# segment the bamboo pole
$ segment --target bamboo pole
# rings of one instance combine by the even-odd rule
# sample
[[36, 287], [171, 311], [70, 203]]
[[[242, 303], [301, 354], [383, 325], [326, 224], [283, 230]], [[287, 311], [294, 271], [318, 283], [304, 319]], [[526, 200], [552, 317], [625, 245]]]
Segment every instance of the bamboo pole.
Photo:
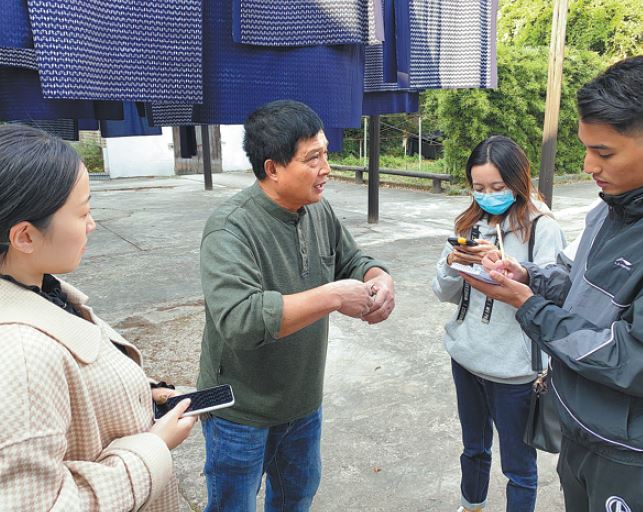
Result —
[[538, 188], [550, 208], [552, 204], [554, 167], [556, 151], [563, 69], [566, 26], [568, 7], [568, 0], [555, 0], [554, 4], [548, 70], [548, 80], [541, 157]]

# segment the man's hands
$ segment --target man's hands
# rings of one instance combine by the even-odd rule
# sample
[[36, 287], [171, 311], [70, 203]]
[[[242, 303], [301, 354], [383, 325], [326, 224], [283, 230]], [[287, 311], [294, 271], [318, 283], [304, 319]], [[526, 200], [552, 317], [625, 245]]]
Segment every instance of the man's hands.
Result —
[[[382, 273], [370, 278], [365, 284], [369, 285], [374, 295], [374, 302], [371, 308], [367, 314], [362, 316], [362, 320], [366, 321], [370, 324], [375, 324], [387, 319], [395, 307], [395, 299], [394, 282], [390, 275], [382, 271]], [[365, 279], [369, 276], [370, 269], [366, 274]]]
[[395, 306], [394, 293], [394, 283], [390, 275], [378, 268], [372, 268], [364, 275], [365, 283], [352, 279], [341, 280], [329, 284], [337, 295], [341, 302], [341, 306], [336, 310], [343, 314], [355, 318], [360, 318], [370, 324], [378, 323], [388, 318]]
[[337, 311], [347, 316], [355, 318], [359, 318], [369, 313], [375, 302], [374, 294], [369, 284], [353, 279], [344, 279], [327, 284], [339, 300], [340, 305]]
[[533, 294], [530, 288], [524, 283], [528, 283], [528, 274], [525, 268], [512, 259], [501, 259], [500, 251], [494, 250], [488, 252], [482, 259], [482, 264], [485, 269], [498, 284], [498, 285], [489, 284], [482, 281], [461, 273], [463, 279], [473, 287], [490, 298], [504, 302], [511, 305], [516, 308], [521, 307]]

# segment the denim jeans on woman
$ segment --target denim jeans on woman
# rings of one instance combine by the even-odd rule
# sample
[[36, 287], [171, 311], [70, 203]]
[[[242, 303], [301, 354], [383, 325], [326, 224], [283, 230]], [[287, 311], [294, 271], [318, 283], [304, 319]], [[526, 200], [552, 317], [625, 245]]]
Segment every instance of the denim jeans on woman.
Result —
[[319, 409], [310, 415], [291, 422], [268, 428], [259, 428], [240, 424], [216, 417], [208, 419], [202, 424], [206, 447], [205, 473], [208, 491], [208, 503], [205, 512], [256, 512], [256, 497], [259, 491], [263, 473], [267, 474], [265, 512], [305, 512], [309, 510], [321, 479], [321, 465], [320, 444], [322, 413]]
[[486, 504], [492, 453], [493, 429], [494, 423], [499, 436], [501, 463], [502, 471], [508, 479], [506, 490], [506, 512], [534, 512], [537, 489], [537, 475], [536, 450], [525, 444], [522, 440], [529, 409], [531, 390], [531, 383], [514, 385], [495, 383], [475, 376], [452, 359], [452, 372], [456, 389], [464, 449], [460, 459], [462, 476], [461, 482], [462, 506], [470, 509], [483, 508]]

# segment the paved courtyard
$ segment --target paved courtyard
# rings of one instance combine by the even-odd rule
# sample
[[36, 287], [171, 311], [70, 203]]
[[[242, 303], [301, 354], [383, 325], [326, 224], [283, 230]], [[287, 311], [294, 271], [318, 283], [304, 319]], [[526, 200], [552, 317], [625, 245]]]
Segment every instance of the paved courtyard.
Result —
[[[387, 322], [373, 326], [336, 314], [332, 315], [324, 401], [323, 480], [312, 510], [321, 512], [374, 511], [413, 511], [454, 512], [459, 504], [459, 470], [460, 436], [449, 359], [442, 346], [442, 327], [455, 306], [440, 304], [430, 290], [436, 262], [456, 215], [468, 204], [468, 199], [411, 190], [381, 188], [379, 224], [366, 223], [367, 187], [333, 180], [324, 194], [361, 245], [369, 253], [389, 263], [397, 286], [396, 310]], [[252, 173], [215, 174], [213, 191], [204, 191], [200, 175], [160, 179], [135, 179], [92, 182], [92, 204], [97, 226], [80, 269], [69, 280], [88, 294], [96, 311], [142, 349], [148, 374], [186, 387], [195, 385], [204, 317], [198, 270], [199, 242], [205, 221], [214, 207], [253, 181]], [[198, 423], [188, 441], [174, 452], [183, 498], [183, 510], [201, 510], [207, 500], [202, 469], [204, 458], [201, 430]], [[584, 215], [597, 196], [595, 184], [585, 182], [556, 186], [553, 209], [570, 241], [582, 230]], [[563, 511], [553, 455], [539, 454], [540, 484], [537, 511]], [[488, 511], [503, 511], [505, 479], [500, 470], [498, 453], [495, 448]]]

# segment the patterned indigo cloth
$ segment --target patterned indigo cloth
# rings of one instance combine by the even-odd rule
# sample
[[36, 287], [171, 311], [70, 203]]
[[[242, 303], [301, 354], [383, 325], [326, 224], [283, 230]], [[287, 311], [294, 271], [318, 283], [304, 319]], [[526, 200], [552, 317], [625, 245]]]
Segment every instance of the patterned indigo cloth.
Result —
[[232, 41], [232, 0], [211, 0], [204, 3], [204, 99], [202, 104], [194, 105], [191, 117], [188, 109], [156, 104], [151, 107], [153, 124], [162, 126], [200, 124], [242, 124], [249, 114], [264, 104], [277, 99], [293, 99], [305, 103], [318, 113], [326, 126], [341, 128], [359, 127], [362, 113], [362, 99], [364, 79], [364, 54], [362, 45], [345, 45], [284, 48], [263, 47], [237, 44]]
[[59, 119], [57, 120], [25, 120], [9, 121], [9, 123], [17, 123], [35, 127], [49, 133], [57, 136], [65, 140], [72, 141], [79, 141], [79, 129], [77, 120], [69, 119]]
[[0, 67], [0, 121], [31, 119], [47, 120], [77, 118], [93, 118], [94, 114], [92, 101], [52, 100], [43, 98], [37, 71], [18, 68]]
[[100, 122], [100, 126], [101, 136], [105, 138], [156, 135], [161, 135], [162, 131], [160, 127], [151, 127], [146, 116], [141, 117], [134, 102], [123, 102], [124, 118], [122, 121], [112, 121], [106, 120]]
[[238, 43], [263, 46], [277, 46], [281, 47], [348, 44], [363, 44], [376, 41], [375, 24], [375, 15], [381, 16], [381, 12], [374, 9], [373, 0], [281, 0], [277, 1], [255, 0], [233, 0], [233, 40]]
[[0, 47], [0, 66], [13, 67], [17, 67], [34, 70], [38, 71], [37, 57], [34, 49], [26, 48], [18, 48]]
[[123, 108], [120, 102], [99, 101], [57, 100], [43, 98], [37, 71], [26, 69], [0, 66], [0, 121], [25, 120], [89, 119], [102, 119], [123, 120]]
[[27, 0], [2, 0], [0, 3], [0, 48], [34, 48], [33, 40], [27, 6]]
[[202, 0], [56, 0], [27, 0], [35, 45], [38, 55], [43, 93], [46, 98], [69, 99], [102, 99], [130, 101], [171, 101], [179, 103], [197, 103], [202, 101]]
[[496, 28], [497, 0], [394, 0], [396, 39], [395, 37], [398, 76], [398, 84], [414, 89], [487, 88], [497, 87], [496, 46]]

